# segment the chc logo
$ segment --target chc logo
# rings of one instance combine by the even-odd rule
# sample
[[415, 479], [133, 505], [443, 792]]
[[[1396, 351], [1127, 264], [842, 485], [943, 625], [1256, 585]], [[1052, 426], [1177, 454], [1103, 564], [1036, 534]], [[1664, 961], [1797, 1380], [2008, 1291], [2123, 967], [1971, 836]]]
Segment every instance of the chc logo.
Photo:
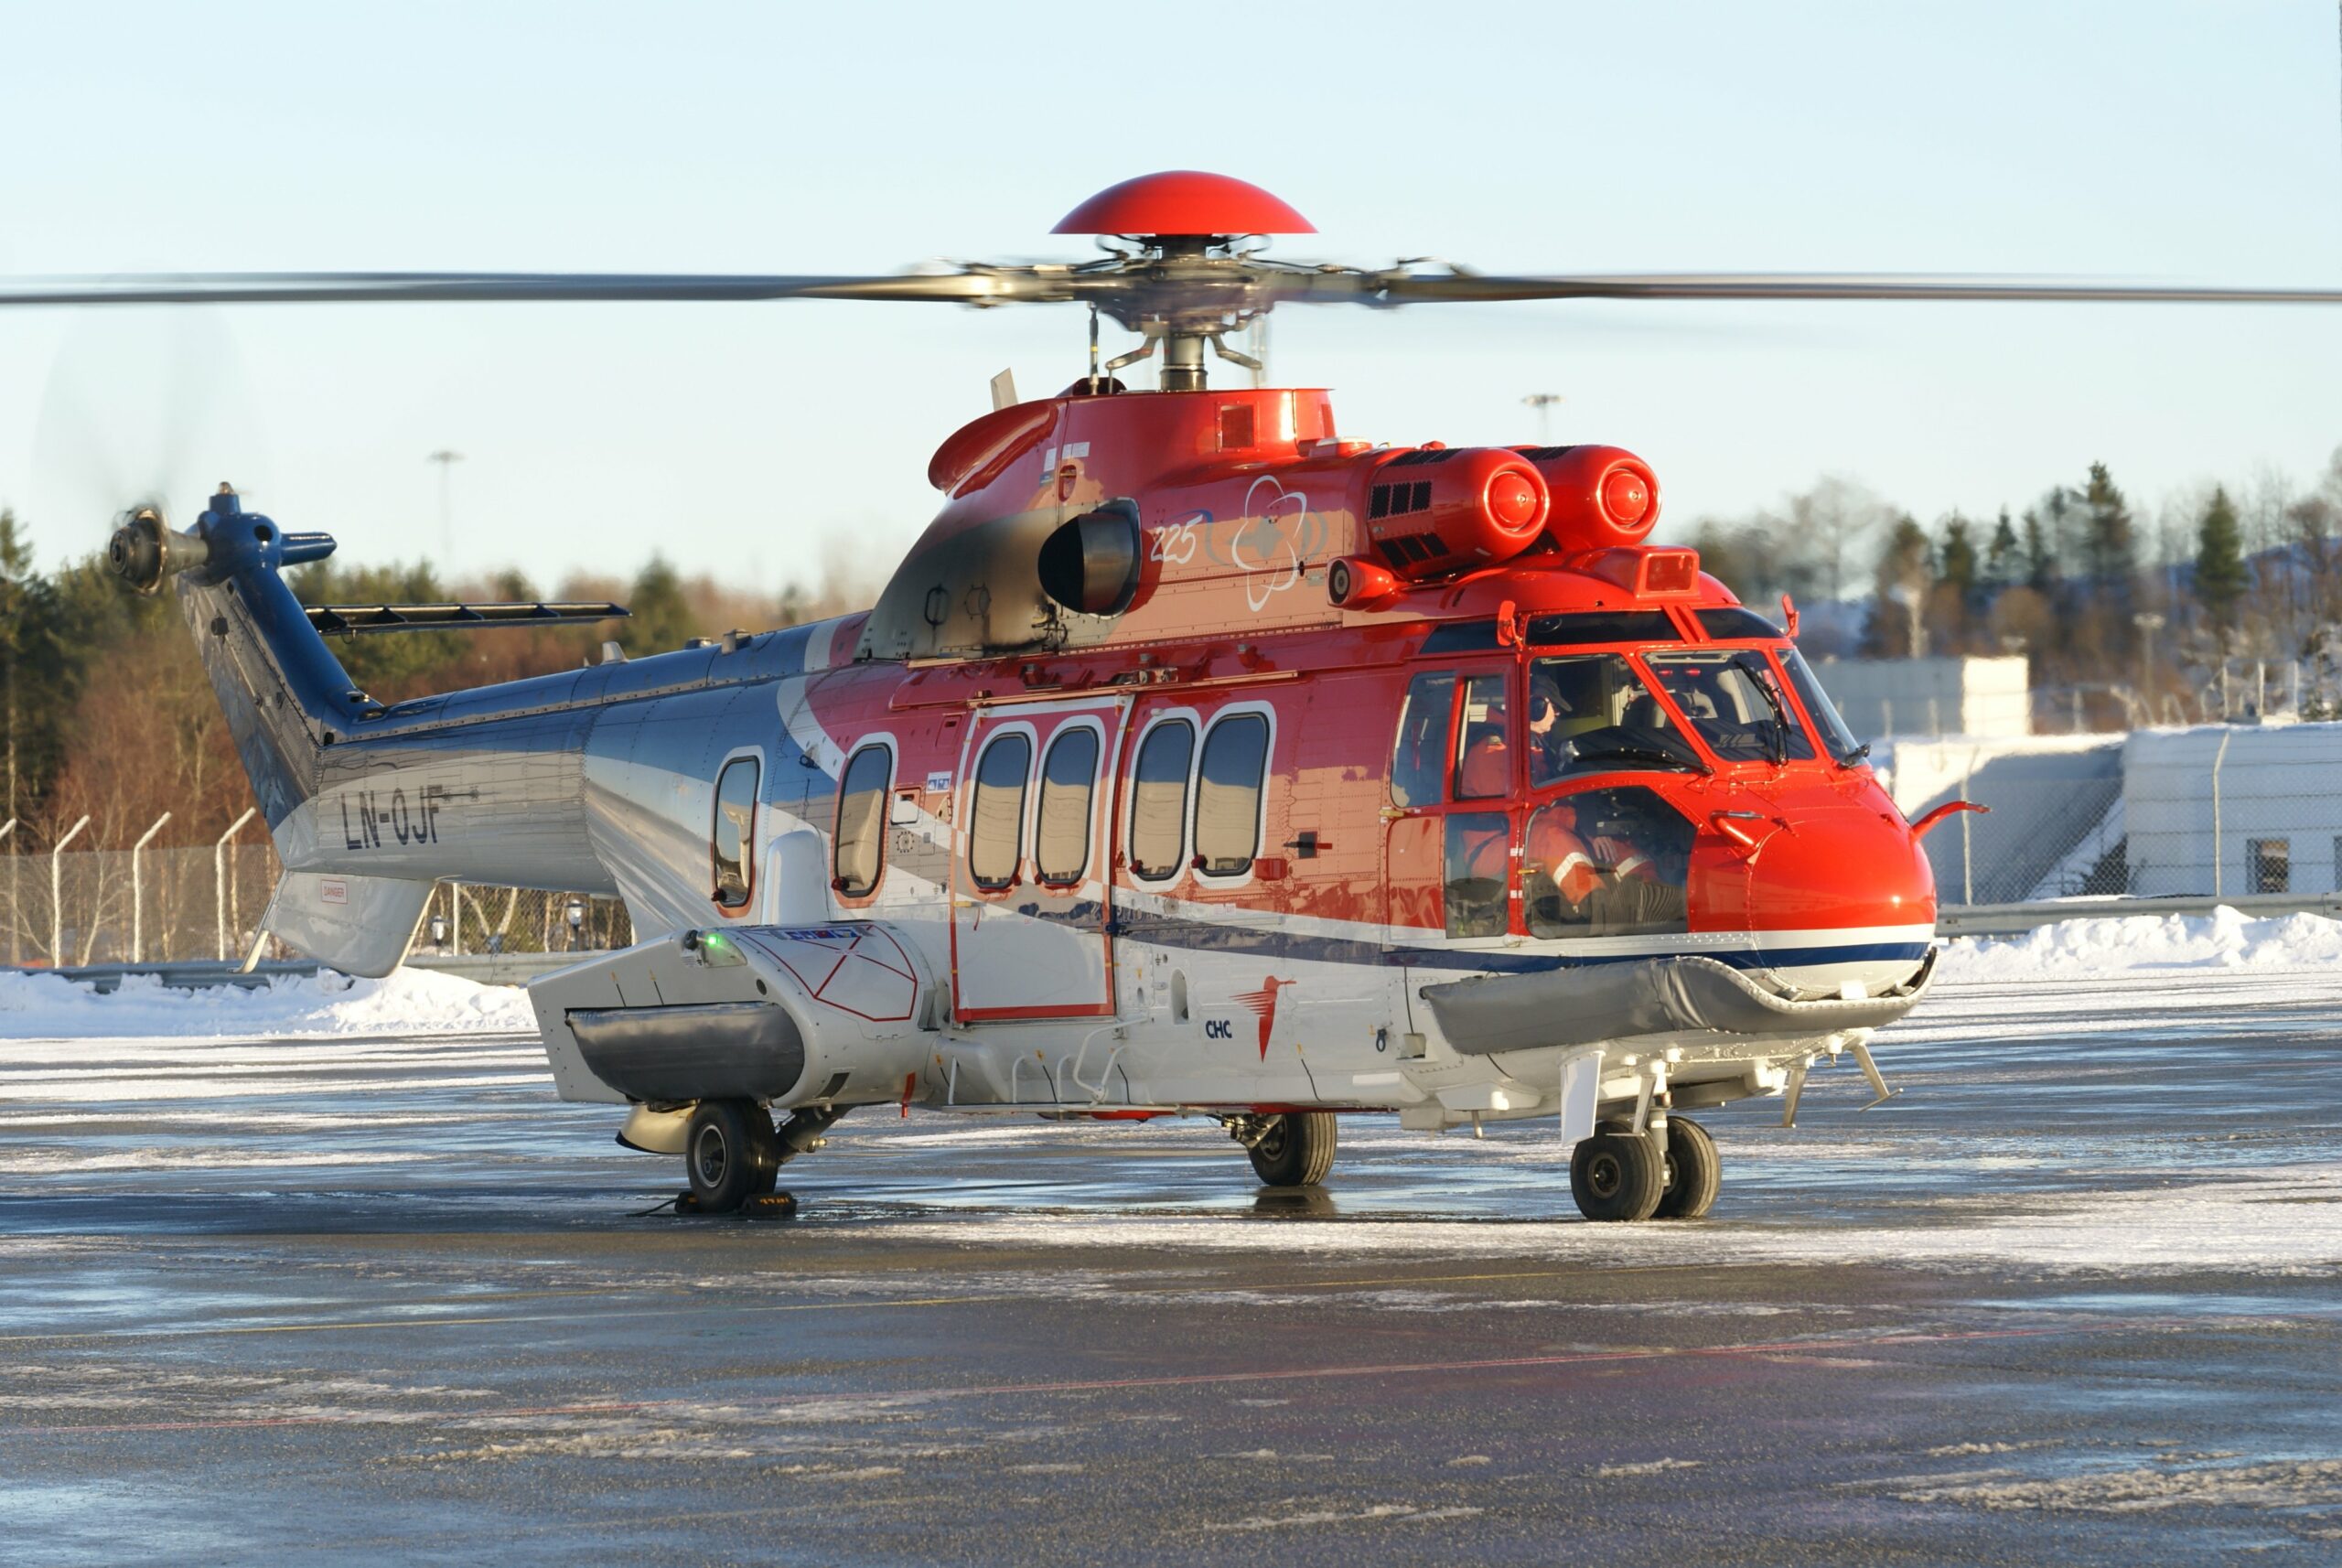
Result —
[[1231, 1020], [1224, 1018], [1207, 1019], [1204, 1025], [1204, 1035], [1209, 1041], [1225, 1041], [1233, 1039], [1233, 1025]]

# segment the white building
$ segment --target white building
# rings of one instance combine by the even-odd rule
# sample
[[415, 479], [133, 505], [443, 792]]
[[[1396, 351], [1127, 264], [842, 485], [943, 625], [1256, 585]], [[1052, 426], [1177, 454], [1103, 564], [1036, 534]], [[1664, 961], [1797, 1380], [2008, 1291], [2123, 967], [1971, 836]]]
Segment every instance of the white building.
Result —
[[2122, 795], [2131, 892], [2143, 896], [2342, 892], [2342, 723], [2290, 725], [2210, 725], [2184, 729], [2135, 732], [2124, 743]]
[[1904, 736], [2003, 736], [2028, 735], [2032, 732], [2028, 660], [2020, 656], [1881, 660], [1832, 660], [1819, 664], [1814, 672], [1857, 738], [1875, 743]]

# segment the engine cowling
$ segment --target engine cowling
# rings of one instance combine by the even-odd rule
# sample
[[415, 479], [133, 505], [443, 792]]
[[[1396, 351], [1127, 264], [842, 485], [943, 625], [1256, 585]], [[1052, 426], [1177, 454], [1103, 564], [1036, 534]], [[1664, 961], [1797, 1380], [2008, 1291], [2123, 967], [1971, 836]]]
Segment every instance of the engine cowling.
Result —
[[1392, 575], [1408, 581], [1421, 581], [1499, 564], [1526, 551], [1546, 529], [1551, 502], [1545, 480], [1521, 455], [1508, 449], [1429, 446], [1395, 456], [1374, 468], [1368, 479], [1365, 514], [1367, 536]]
[[1650, 466], [1624, 449], [1599, 444], [1524, 449], [1518, 455], [1532, 466], [1547, 486], [1552, 499], [1546, 531], [1564, 554], [1638, 544], [1649, 534], [1660, 514], [1660, 489]]

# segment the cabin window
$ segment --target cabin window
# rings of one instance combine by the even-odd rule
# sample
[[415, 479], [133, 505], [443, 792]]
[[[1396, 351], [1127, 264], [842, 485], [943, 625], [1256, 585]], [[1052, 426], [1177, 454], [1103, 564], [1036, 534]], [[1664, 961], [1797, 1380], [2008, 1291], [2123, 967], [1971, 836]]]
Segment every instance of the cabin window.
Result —
[[1084, 723], [1063, 728], [1050, 745], [1042, 768], [1035, 848], [1037, 875], [1042, 882], [1059, 885], [1078, 884], [1086, 870], [1090, 841], [1090, 809], [1100, 753], [1099, 733]]
[[886, 746], [871, 745], [859, 749], [849, 761], [842, 778], [833, 848], [833, 886], [848, 898], [865, 897], [875, 891], [881, 875], [886, 821], [886, 800], [893, 759]]
[[1196, 731], [1187, 721], [1175, 719], [1150, 729], [1141, 746], [1133, 771], [1129, 858], [1133, 875], [1155, 881], [1175, 875], [1182, 863], [1186, 794]]
[[1213, 725], [1205, 739], [1198, 774], [1196, 837], [1198, 868], [1209, 875], [1235, 875], [1248, 871], [1258, 851], [1260, 815], [1269, 741], [1268, 719], [1257, 712], [1225, 716]]
[[1532, 647], [1563, 647], [1623, 643], [1668, 643], [1679, 640], [1680, 634], [1665, 611], [1606, 611], [1541, 616], [1531, 618], [1528, 638]]
[[727, 910], [745, 908], [750, 900], [754, 877], [749, 851], [755, 841], [755, 814], [760, 768], [757, 758], [743, 757], [727, 761], [719, 771], [715, 786], [712, 841], [714, 900]]
[[1463, 709], [1456, 729], [1453, 798], [1459, 800], [1505, 798], [1510, 794], [1512, 776], [1505, 675], [1499, 672], [1469, 676], [1463, 693]]
[[1504, 936], [1507, 932], [1510, 836], [1509, 818], [1502, 812], [1456, 811], [1446, 815], [1444, 824], [1444, 910], [1445, 933], [1451, 937]]
[[1616, 653], [1535, 659], [1530, 667], [1525, 730], [1531, 786], [1540, 788], [1574, 774], [1663, 769], [1703, 770], [1706, 766], [1628, 660]]
[[1543, 939], [1679, 932], [1687, 929], [1686, 886], [1694, 832], [1692, 823], [1649, 789], [1628, 787], [1591, 790], [1558, 798], [1531, 816], [1523, 842], [1521, 875], [1525, 919], [1531, 935]]
[[983, 750], [977, 768], [969, 832], [969, 869], [976, 886], [989, 890], [1004, 889], [1015, 884], [1021, 857], [1025, 796], [1032, 750], [1030, 738], [1019, 732], [996, 736]]
[[1774, 668], [1761, 652], [1750, 650], [1676, 650], [1652, 652], [1645, 660], [1684, 716], [1720, 760], [1776, 762], [1813, 757], [1811, 742], [1792, 716]]
[[1411, 682], [1402, 708], [1390, 777], [1392, 802], [1401, 807], [1434, 805], [1442, 800], [1456, 676], [1450, 671], [1416, 674]]

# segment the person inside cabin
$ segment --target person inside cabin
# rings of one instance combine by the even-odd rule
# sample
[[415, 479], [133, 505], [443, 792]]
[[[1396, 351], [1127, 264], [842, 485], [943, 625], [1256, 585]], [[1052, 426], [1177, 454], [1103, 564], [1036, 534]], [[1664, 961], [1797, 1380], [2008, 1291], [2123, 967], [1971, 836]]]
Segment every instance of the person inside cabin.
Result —
[[1531, 867], [1550, 880], [1569, 910], [1580, 910], [1603, 881], [1589, 845], [1578, 833], [1575, 811], [1568, 801], [1562, 800], [1539, 811], [1532, 820], [1525, 850]]
[[1465, 731], [1461, 738], [1461, 759], [1458, 766], [1456, 796], [1460, 800], [1500, 799], [1511, 793], [1511, 754], [1507, 742], [1508, 714], [1501, 677], [1474, 678], [1467, 692]]

